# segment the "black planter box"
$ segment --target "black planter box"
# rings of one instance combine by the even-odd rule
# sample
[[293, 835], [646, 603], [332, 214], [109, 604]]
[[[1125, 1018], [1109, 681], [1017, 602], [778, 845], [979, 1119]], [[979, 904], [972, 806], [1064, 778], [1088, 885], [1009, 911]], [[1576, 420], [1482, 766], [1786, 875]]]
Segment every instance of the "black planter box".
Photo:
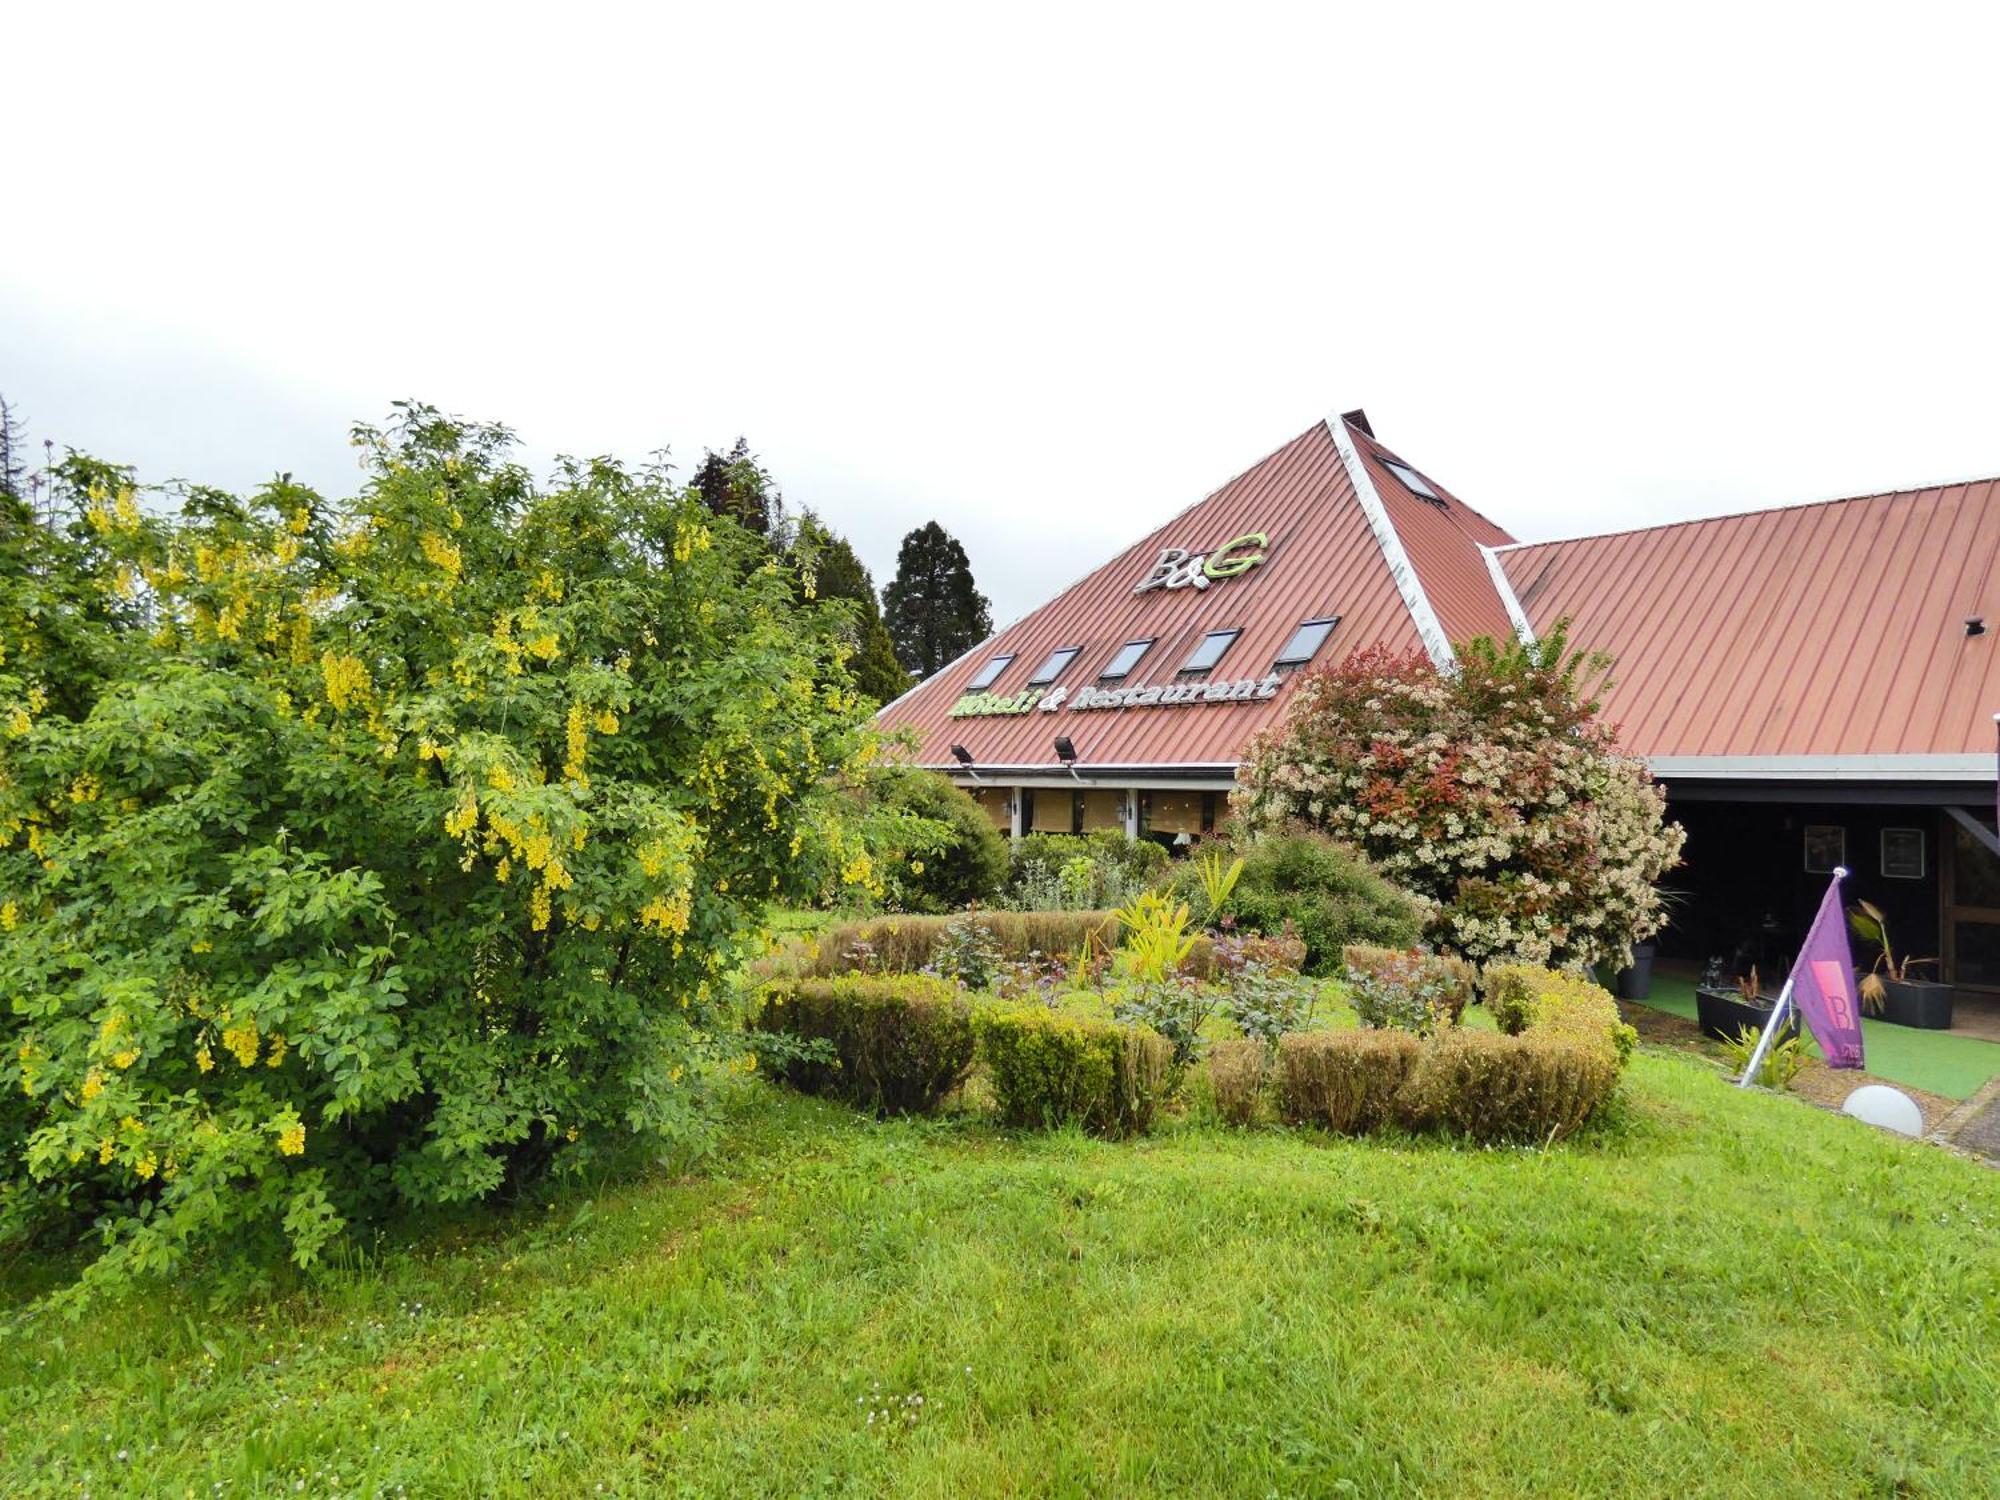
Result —
[[[1698, 1025], [1705, 1035], [1718, 1040], [1733, 1041], [1744, 1028], [1759, 1034], [1769, 1022], [1775, 1000], [1762, 998], [1756, 1003], [1746, 1001], [1738, 991], [1696, 988]], [[1781, 1041], [1799, 1033], [1796, 1009], [1788, 1013], [1785, 1025], [1777, 1040]]]
[[1928, 981], [1888, 980], [1884, 982], [1886, 994], [1880, 1018], [1895, 1024], [1922, 1029], [1949, 1030], [1952, 1025], [1954, 990], [1950, 985]]
[[1655, 954], [1655, 945], [1649, 941], [1633, 945], [1633, 965], [1616, 973], [1614, 987], [1617, 998], [1629, 1001], [1643, 1001], [1649, 998], [1652, 965]]

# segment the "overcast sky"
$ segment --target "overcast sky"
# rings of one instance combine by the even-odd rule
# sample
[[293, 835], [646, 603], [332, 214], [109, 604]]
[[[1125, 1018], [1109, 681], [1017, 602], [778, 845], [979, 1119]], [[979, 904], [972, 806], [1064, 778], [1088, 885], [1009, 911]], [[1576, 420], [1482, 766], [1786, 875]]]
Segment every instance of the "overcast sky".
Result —
[[1677, 7], [1363, 6], [647, 6], [273, 6], [17, 6], [6, 23], [9, 228], [0, 239], [0, 388], [44, 436], [169, 475], [246, 488], [284, 468], [333, 493], [355, 484], [345, 429], [407, 395], [518, 428], [532, 452], [699, 453], [746, 433], [795, 504], [818, 508], [886, 582], [901, 534], [934, 517], [963, 540], [1001, 619], [1019, 613], [1328, 412], [1365, 404], [1381, 438], [1525, 540], [2000, 471], [1993, 32], [1971, 7]]

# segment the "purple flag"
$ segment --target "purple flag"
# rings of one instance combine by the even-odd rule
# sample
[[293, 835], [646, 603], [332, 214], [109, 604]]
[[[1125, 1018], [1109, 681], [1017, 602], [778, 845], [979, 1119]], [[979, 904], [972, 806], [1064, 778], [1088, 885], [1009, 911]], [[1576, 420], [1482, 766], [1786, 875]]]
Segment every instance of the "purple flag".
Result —
[[1829, 1068], [1857, 1069], [1863, 1066], [1863, 1045], [1855, 978], [1840, 890], [1842, 871], [1835, 872], [1791, 974], [1793, 999], [1808, 1025]]

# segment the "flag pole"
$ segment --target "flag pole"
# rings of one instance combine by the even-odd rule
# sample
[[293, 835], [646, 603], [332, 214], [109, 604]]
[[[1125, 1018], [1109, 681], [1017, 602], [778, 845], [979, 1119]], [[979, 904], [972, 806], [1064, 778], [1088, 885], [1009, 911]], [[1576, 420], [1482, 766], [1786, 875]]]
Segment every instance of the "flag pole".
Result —
[[[1773, 1007], [1771, 1016], [1761, 1035], [1744, 1072], [1737, 1082], [1739, 1088], [1748, 1088], [1757, 1075], [1768, 1053], [1781, 1031], [1791, 1005], [1795, 980], [1793, 974], [1789, 974]], [[1835, 886], [1850, 873], [1845, 867], [1836, 867], [1832, 874]], [[2000, 723], [2000, 715], [1996, 715], [1996, 723]]]

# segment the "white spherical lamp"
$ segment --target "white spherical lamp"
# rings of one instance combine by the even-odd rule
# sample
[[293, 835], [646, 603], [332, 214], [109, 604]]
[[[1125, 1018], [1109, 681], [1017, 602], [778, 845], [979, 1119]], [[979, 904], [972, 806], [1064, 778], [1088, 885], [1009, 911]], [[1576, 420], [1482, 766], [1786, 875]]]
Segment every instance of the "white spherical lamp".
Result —
[[1915, 1101], [1901, 1091], [1884, 1085], [1870, 1084], [1859, 1088], [1849, 1095], [1843, 1106], [1843, 1112], [1867, 1123], [1913, 1138], [1921, 1137], [1924, 1127], [1922, 1113]]

